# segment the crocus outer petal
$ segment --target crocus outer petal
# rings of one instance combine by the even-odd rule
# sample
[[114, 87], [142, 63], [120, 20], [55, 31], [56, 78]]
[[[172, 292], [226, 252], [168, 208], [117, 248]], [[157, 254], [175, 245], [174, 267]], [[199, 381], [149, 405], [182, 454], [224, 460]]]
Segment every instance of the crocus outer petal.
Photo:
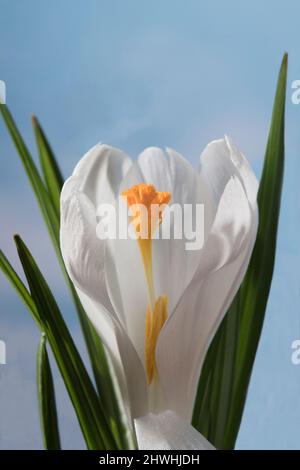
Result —
[[97, 144], [84, 155], [76, 166], [72, 175], [66, 182], [61, 196], [63, 201], [68, 195], [70, 190], [71, 192], [73, 187], [82, 192], [84, 192], [97, 209], [98, 204], [107, 203], [114, 203], [119, 190], [120, 183], [132, 164], [131, 160], [125, 153], [118, 149], [104, 144]]
[[96, 215], [97, 208], [100, 203], [108, 203], [115, 204], [115, 194], [118, 193], [119, 186], [124, 174], [131, 165], [130, 159], [120, 151], [109, 146], [97, 144], [79, 162], [72, 175], [64, 184], [61, 195], [61, 229], [60, 233], [62, 253], [66, 267], [72, 280], [77, 287], [110, 310], [111, 306], [106, 287], [104, 271], [105, 255], [105, 240], [98, 239], [96, 233], [97, 220]]
[[135, 420], [135, 426], [139, 450], [216, 450], [195, 428], [183, 420], [172, 411], [168, 410], [158, 414], [150, 413], [147, 415]]
[[248, 162], [244, 156], [237, 148], [230, 137], [226, 136], [222, 139], [213, 141], [206, 146], [201, 156], [200, 169], [200, 173], [210, 187], [216, 205], [218, 205], [219, 200], [230, 177], [234, 175], [239, 178], [245, 189], [251, 207], [256, 210], [256, 199], [258, 187], [258, 182]]
[[105, 284], [104, 266], [105, 248], [105, 243], [97, 238], [96, 233], [96, 224], [97, 226], [95, 207], [87, 196], [83, 193], [73, 189], [68, 198], [63, 203], [61, 207], [61, 233], [60, 233], [62, 253], [67, 270], [75, 286], [84, 292], [94, 300], [104, 305], [107, 309], [111, 310], [111, 305]]

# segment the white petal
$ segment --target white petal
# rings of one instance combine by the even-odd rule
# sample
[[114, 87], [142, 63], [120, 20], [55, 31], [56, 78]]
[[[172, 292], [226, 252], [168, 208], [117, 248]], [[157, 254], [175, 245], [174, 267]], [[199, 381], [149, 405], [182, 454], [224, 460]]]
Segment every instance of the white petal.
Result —
[[255, 207], [258, 187], [258, 182], [247, 160], [234, 144], [230, 138], [226, 136], [224, 139], [216, 140], [208, 144], [201, 156], [200, 173], [211, 189], [214, 198], [217, 205], [228, 181], [232, 176], [237, 176], [243, 185], [248, 199], [251, 206]]
[[99, 203], [115, 203], [115, 195], [118, 191], [123, 176], [131, 164], [130, 159], [117, 149], [104, 145], [96, 145], [82, 158], [76, 167], [73, 174], [66, 182], [63, 187], [61, 197], [61, 224], [60, 233], [62, 253], [67, 270], [74, 284], [94, 300], [103, 304], [107, 309], [111, 310], [111, 304], [106, 289], [104, 269], [105, 241], [97, 239], [96, 232], [96, 210]]
[[63, 188], [61, 196], [63, 202], [67, 198], [73, 190], [84, 192], [96, 208], [101, 203], [114, 203], [116, 194], [118, 193], [119, 187], [123, 177], [129, 169], [132, 163], [129, 157], [120, 150], [104, 144], [97, 144], [84, 155], [76, 166], [72, 175], [66, 182]]
[[174, 410], [186, 420], [190, 420], [200, 371], [207, 349], [243, 278], [255, 240], [257, 228], [257, 211], [253, 211], [249, 204], [245, 191], [237, 177], [233, 177], [229, 181], [221, 198], [215, 221], [212, 228], [211, 235], [202, 251], [202, 255], [197, 272], [181, 299], [172, 317], [168, 320], [159, 337], [156, 356], [160, 383], [163, 389], [167, 406]]
[[138, 167], [145, 182], [154, 185], [158, 191], [165, 191], [172, 192], [172, 183], [171, 179], [169, 161], [163, 150], [159, 148], [155, 147], [149, 147], [144, 150], [139, 156], [137, 162]]
[[159, 414], [149, 414], [135, 420], [135, 426], [138, 444], [138, 448], [141, 450], [216, 450], [197, 430], [177, 416], [174, 412], [168, 410]]
[[[183, 228], [187, 227], [188, 220], [192, 224], [193, 230], [196, 228], [196, 222], [195, 213], [197, 204], [204, 206], [204, 243], [207, 238], [213, 221], [215, 216], [215, 212], [208, 187], [201, 177], [183, 156], [171, 149], [167, 149], [169, 160], [172, 199], [171, 203], [179, 204], [184, 210], [184, 205], [191, 205], [193, 214], [190, 219], [185, 212]], [[180, 241], [172, 238], [164, 245], [163, 242], [157, 243], [157, 270], [155, 276], [162, 285], [169, 279], [169, 289], [163, 292], [169, 294], [169, 299], [170, 313], [171, 315], [179, 299], [193, 277], [200, 262], [200, 250], [186, 250], [187, 240], [184, 233], [183, 237]]]
[[109, 241], [107, 245], [106, 268], [106, 277], [109, 288], [109, 295], [117, 311], [119, 318], [124, 318], [123, 323], [127, 333], [139, 354], [141, 360], [144, 364], [145, 332], [145, 323], [148, 300], [146, 280], [137, 241], [129, 239], [125, 240], [118, 239]]
[[61, 208], [61, 228], [60, 232], [61, 248], [66, 268], [70, 277], [75, 285], [83, 292], [90, 296], [93, 300], [103, 304], [109, 310], [113, 310], [106, 290], [105, 281], [104, 265], [105, 243], [97, 238], [96, 233], [96, 215], [94, 206], [85, 194], [74, 190], [67, 199], [63, 202]]

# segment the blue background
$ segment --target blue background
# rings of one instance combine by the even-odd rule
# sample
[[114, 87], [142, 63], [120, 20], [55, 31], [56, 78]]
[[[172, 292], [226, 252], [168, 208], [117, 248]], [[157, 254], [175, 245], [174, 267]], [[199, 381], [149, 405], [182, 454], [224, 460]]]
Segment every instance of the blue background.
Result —
[[[32, 151], [36, 155], [29, 118], [33, 112], [38, 116], [52, 144], [65, 176], [69, 175], [82, 154], [99, 140], [120, 147], [134, 157], [147, 145], [172, 146], [196, 164], [202, 149], [211, 140], [229, 133], [250, 160], [258, 176], [261, 170], [279, 65], [284, 51], [289, 51], [289, 67], [286, 122], [286, 167], [275, 274], [262, 337], [256, 360], [243, 420], [237, 444], [237, 448], [300, 448], [298, 432], [300, 416], [300, 367], [291, 363], [291, 342], [300, 337], [299, 292], [299, 241], [300, 219], [299, 191], [300, 157], [300, 107], [291, 103], [291, 82], [300, 78], [299, 33], [300, 4], [296, 1], [244, 1], [142, 0], [55, 0], [51, 2], [34, 0], [0, 0], [0, 79], [5, 80], [7, 88], [7, 102]], [[35, 356], [39, 335], [27, 311], [1, 274], [0, 281], [0, 338], [7, 342], [7, 366], [0, 366], [0, 448], [41, 448], [35, 381]], [[54, 291], [81, 349], [85, 353], [76, 318], [32, 193], [2, 121], [0, 127], [0, 245], [21, 273], [12, 240], [12, 233], [20, 233], [28, 244]], [[63, 445], [67, 448], [83, 448], [83, 444], [73, 412], [56, 369], [55, 374]]]

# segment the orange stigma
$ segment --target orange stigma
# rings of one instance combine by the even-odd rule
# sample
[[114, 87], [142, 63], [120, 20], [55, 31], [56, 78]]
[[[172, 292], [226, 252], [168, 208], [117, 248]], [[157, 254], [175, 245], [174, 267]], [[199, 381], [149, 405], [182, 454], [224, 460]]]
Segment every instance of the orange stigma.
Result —
[[141, 183], [130, 188], [122, 192], [122, 196], [126, 198], [128, 206], [132, 212], [131, 219], [137, 234], [137, 238], [142, 258], [147, 284], [149, 303], [146, 314], [145, 361], [148, 385], [150, 385], [156, 374], [156, 367], [155, 360], [156, 346], [159, 334], [168, 316], [168, 299], [166, 295], [156, 298], [154, 288], [152, 262], [152, 239], [155, 233], [162, 221], [162, 217], [165, 206], [169, 203], [172, 195], [168, 192], [161, 192], [156, 190], [155, 186], [151, 184]]
[[162, 213], [166, 204], [168, 204], [171, 198], [171, 194], [168, 192], [160, 192], [156, 190], [155, 186], [151, 184], [141, 183], [141, 184], [133, 186], [127, 190], [123, 191], [122, 196], [126, 199], [129, 208], [133, 209], [132, 219], [139, 238], [148, 239], [152, 238], [156, 230], [162, 221]]

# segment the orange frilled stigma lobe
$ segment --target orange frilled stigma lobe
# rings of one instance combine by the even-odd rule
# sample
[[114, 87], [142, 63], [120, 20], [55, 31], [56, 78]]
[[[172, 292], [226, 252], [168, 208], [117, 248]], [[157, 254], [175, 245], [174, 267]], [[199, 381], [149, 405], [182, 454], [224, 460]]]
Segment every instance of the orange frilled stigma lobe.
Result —
[[[154, 287], [152, 263], [152, 238], [156, 230], [162, 222], [162, 216], [165, 205], [169, 203], [172, 195], [168, 192], [161, 192], [156, 190], [155, 186], [151, 184], [141, 183], [130, 188], [122, 192], [122, 196], [127, 200], [128, 207], [134, 210], [131, 218], [137, 233], [137, 238], [142, 258], [147, 284], [149, 303], [146, 314], [145, 349], [145, 365], [147, 376], [148, 385], [151, 384], [156, 375], [156, 365], [155, 360], [156, 346], [159, 334], [168, 316], [168, 299], [166, 295], [161, 296], [156, 299]], [[142, 228], [144, 223], [146, 227]]]
[[[156, 190], [155, 186], [151, 184], [141, 183], [130, 188], [122, 192], [122, 196], [127, 200], [128, 207], [134, 209], [134, 213], [132, 216], [134, 226], [140, 238], [148, 239], [152, 238], [155, 232], [162, 220], [162, 213], [166, 204], [168, 204], [171, 198], [171, 194], [168, 192], [161, 192]], [[143, 221], [147, 225], [146, 230], [142, 230]], [[145, 214], [146, 216], [146, 220], [142, 219]]]

